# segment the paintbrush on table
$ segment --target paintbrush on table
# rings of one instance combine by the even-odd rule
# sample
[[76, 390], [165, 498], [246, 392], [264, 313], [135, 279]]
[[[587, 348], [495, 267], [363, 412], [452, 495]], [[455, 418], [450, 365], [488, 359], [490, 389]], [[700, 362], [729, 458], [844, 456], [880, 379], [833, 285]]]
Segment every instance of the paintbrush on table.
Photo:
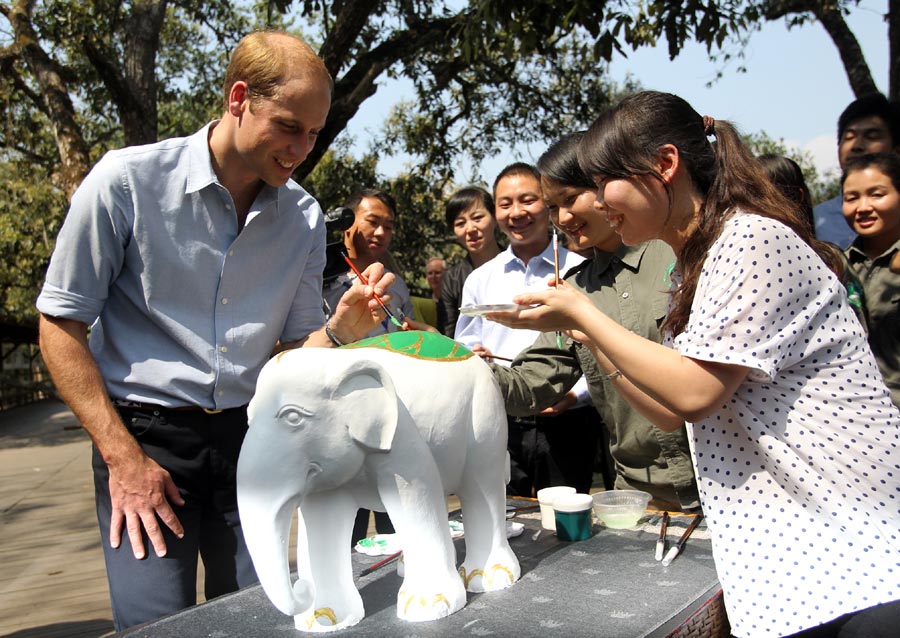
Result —
[[667, 567], [683, 549], [688, 539], [703, 517], [703, 514], [697, 514], [683, 533], [676, 545], [670, 548], [664, 559], [662, 561], [662, 566]]
[[662, 514], [661, 527], [655, 550], [655, 560], [660, 561], [663, 559], [665, 552], [667, 527], [669, 519], [669, 514], [665, 510]]
[[400, 557], [403, 551], [398, 551], [383, 559], [361, 571], [359, 576], [362, 577], [367, 575], [375, 571], [381, 567]]
[[[395, 317], [391, 311], [379, 296], [373, 292], [373, 295], [376, 300], [394, 325], [403, 330], [403, 324]], [[364, 285], [369, 285], [367, 280], [364, 276], [353, 263], [346, 253], [342, 252], [342, 256], [355, 274]]]

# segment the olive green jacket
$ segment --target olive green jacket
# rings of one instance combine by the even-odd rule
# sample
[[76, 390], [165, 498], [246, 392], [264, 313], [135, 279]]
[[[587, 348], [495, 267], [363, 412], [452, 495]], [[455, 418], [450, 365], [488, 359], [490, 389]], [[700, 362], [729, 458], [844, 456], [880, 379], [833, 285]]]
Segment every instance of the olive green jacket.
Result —
[[890, 392], [893, 403], [900, 408], [900, 274], [890, 271], [890, 264], [900, 249], [900, 241], [895, 242], [889, 249], [874, 259], [869, 259], [859, 248], [860, 237], [845, 251], [850, 267], [863, 285], [869, 343], [885, 382]]
[[[522, 416], [535, 414], [557, 402], [583, 374], [587, 381], [591, 398], [610, 434], [610, 451], [616, 465], [616, 487], [649, 491], [658, 500], [679, 504], [685, 509], [700, 506], [685, 427], [670, 433], [663, 432], [639, 414], [621, 397], [586, 347], [567, 338], [562, 350], [558, 349], [555, 334], [545, 332], [508, 367], [493, 366], [509, 415]], [[675, 259], [671, 249], [662, 242], [652, 241], [635, 247], [623, 246], [614, 254], [596, 252], [593, 258], [566, 274], [566, 281], [586, 294], [608, 316], [633, 332], [654, 341], [660, 342], [660, 326], [665, 316], [668, 302], [669, 278]]]

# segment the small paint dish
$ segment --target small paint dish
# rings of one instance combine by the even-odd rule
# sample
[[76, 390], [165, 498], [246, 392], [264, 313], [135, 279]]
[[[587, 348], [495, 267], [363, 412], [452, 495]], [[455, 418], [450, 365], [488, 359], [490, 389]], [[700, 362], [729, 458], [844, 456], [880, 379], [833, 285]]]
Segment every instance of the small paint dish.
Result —
[[635, 490], [610, 490], [593, 494], [593, 510], [599, 521], [609, 528], [620, 529], [634, 527], [644, 514], [651, 495], [646, 492]]

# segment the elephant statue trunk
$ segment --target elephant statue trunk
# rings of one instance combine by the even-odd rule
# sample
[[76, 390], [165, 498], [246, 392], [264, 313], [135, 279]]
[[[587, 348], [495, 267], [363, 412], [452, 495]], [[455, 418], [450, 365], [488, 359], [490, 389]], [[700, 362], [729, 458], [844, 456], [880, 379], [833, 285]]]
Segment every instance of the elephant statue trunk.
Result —
[[269, 498], [254, 497], [254, 484], [258, 482], [253, 476], [253, 472], [239, 462], [237, 470], [238, 480], [246, 487], [238, 493], [238, 503], [241, 514], [243, 533], [249, 544], [252, 538], [251, 552], [260, 582], [275, 607], [286, 615], [298, 615], [312, 605], [315, 593], [314, 586], [302, 572], [296, 582], [292, 584], [289, 560], [289, 537], [293, 515], [299, 504], [300, 498], [296, 496], [277, 502], [270, 502]]

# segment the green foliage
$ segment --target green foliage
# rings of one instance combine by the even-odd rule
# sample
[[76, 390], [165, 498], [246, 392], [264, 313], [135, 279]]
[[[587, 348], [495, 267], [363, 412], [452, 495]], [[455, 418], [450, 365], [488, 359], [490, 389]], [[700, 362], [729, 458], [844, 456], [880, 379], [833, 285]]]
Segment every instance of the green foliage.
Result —
[[[21, 299], [33, 299], [64, 207], [64, 195], [103, 153], [139, 136], [171, 137], [188, 134], [222, 112], [221, 82], [227, 56], [243, 33], [268, 25], [301, 33], [320, 50], [336, 81], [333, 108], [316, 148], [297, 174], [328, 210], [361, 184], [389, 188], [400, 201], [400, 221], [393, 248], [413, 286], [420, 281], [424, 259], [436, 252], [448, 256], [459, 250], [444, 230], [442, 201], [455, 185], [485, 181], [474, 167], [514, 144], [546, 144], [566, 132], [586, 126], [599, 110], [636, 85], [615, 86], [606, 79], [606, 64], [613, 54], [644, 46], [666, 46], [672, 58], [691, 40], [704, 43], [712, 56], [740, 57], [746, 38], [768, 20], [785, 18], [790, 25], [817, 18], [827, 0], [684, 0], [571, 0], [563, 4], [555, 0], [374, 0], [366, 2], [311, 0], [125, 0], [49, 0], [18, 3], [28, 14], [16, 27], [10, 19], [13, 2], [0, 2], [0, 158], [4, 180], [0, 196], [0, 257], [7, 265], [0, 314], [28, 316], [33, 312]], [[339, 135], [385, 78], [408, 77], [415, 95], [387, 115], [384, 129], [373, 134], [370, 150], [360, 158], [351, 157]], [[405, 174], [389, 180], [375, 174], [376, 161], [385, 154], [406, 154], [413, 158]], [[824, 198], [834, 179], [808, 175], [814, 196]], [[30, 207], [29, 220], [16, 226], [14, 213]], [[859, 0], [838, 0], [838, 10], [845, 12]], [[31, 289], [14, 298], [25, 283], [30, 268]], [[163, 17], [155, 34], [153, 16]]]
[[352, 139], [342, 138], [328, 150], [309, 176], [303, 180], [303, 185], [319, 202], [324, 212], [341, 205], [355, 192], [362, 188], [377, 187], [380, 182], [376, 172], [377, 158], [371, 154], [367, 154], [360, 158], [353, 157], [349, 149]]
[[0, 270], [0, 321], [26, 325], [36, 323], [37, 314], [34, 305], [53, 246], [55, 238], [63, 219], [67, 204], [64, 196], [50, 185], [47, 175], [39, 176], [32, 173], [27, 165], [0, 161], [0, 254], [3, 260], [3, 266]]
[[783, 139], [775, 140], [764, 132], [752, 133], [744, 136], [744, 140], [750, 147], [755, 155], [769, 154], [782, 155], [794, 160], [800, 167], [809, 190], [813, 205], [834, 197], [840, 193], [840, 176], [832, 173], [820, 175], [813, 162], [813, 158], [808, 152], [788, 147]]

